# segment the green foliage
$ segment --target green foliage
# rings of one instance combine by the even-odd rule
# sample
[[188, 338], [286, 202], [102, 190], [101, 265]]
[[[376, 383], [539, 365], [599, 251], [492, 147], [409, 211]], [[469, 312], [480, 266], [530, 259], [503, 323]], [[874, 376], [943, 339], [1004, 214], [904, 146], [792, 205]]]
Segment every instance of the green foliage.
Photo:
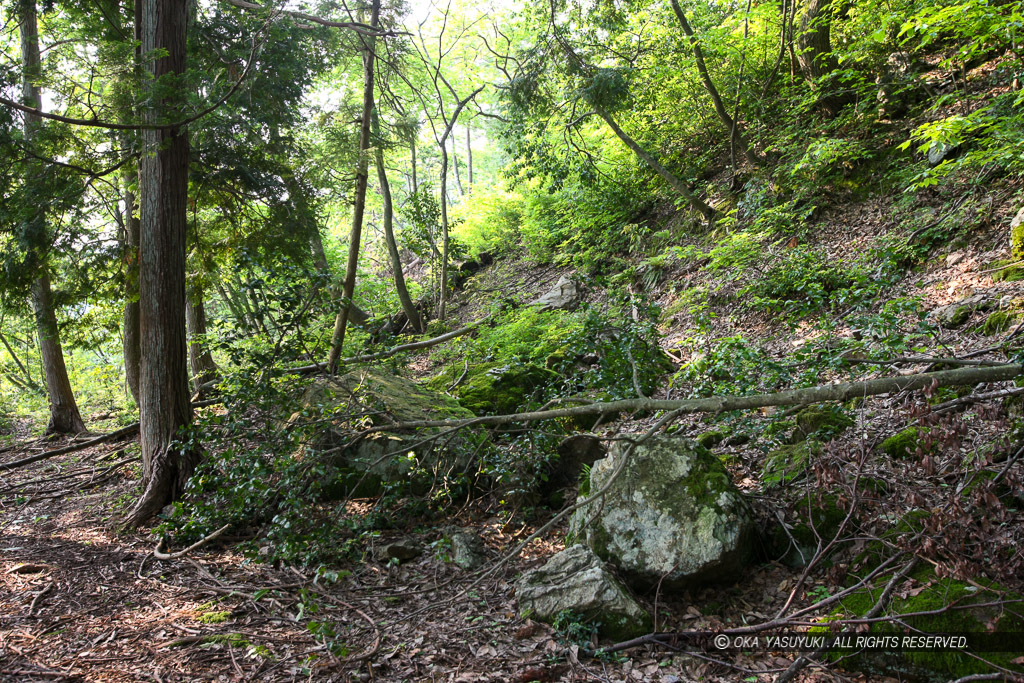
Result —
[[573, 644], [583, 648], [590, 648], [596, 638], [601, 624], [592, 620], [588, 620], [584, 617], [570, 610], [565, 610], [557, 614], [552, 624], [560, 640], [568, 644]]

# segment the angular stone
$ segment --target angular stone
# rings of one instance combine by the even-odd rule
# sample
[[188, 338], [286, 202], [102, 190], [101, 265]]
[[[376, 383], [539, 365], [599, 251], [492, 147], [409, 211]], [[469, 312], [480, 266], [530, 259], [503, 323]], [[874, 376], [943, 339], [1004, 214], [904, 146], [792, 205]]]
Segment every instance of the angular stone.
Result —
[[[570, 523], [570, 535], [586, 543], [598, 556], [615, 565], [628, 581], [647, 587], [659, 584], [664, 588], [683, 589], [705, 583], [731, 580], [737, 577], [752, 557], [755, 530], [747, 504], [732, 482], [723, 464], [704, 448], [689, 440], [669, 437], [653, 437], [636, 447], [630, 455], [627, 442], [617, 441], [608, 457], [594, 463], [591, 470], [589, 491], [596, 492], [610, 484], [604, 498], [577, 510]], [[621, 464], [623, 471], [612, 481], [613, 475]]]
[[452, 544], [452, 560], [456, 565], [465, 570], [470, 571], [477, 569], [483, 565], [486, 559], [484, 545], [479, 535], [472, 531], [465, 529], [453, 528], [448, 534]]
[[643, 609], [620, 582], [606, 570], [598, 557], [588, 548], [582, 545], [575, 545], [553, 556], [540, 568], [526, 573], [517, 581], [515, 589], [521, 613], [535, 619], [551, 623], [563, 612], [572, 612], [588, 622], [599, 622], [600, 634], [610, 638], [624, 640], [648, 633], [652, 627], [650, 615]]
[[535, 303], [545, 310], [553, 310], [557, 309], [566, 310], [570, 310], [576, 307], [580, 300], [580, 294], [576, 283], [568, 277], [563, 275], [552, 289], [540, 297]]
[[380, 561], [396, 560], [400, 562], [404, 562], [414, 559], [422, 554], [422, 547], [417, 543], [409, 539], [403, 539], [386, 544], [378, 549], [373, 555]]

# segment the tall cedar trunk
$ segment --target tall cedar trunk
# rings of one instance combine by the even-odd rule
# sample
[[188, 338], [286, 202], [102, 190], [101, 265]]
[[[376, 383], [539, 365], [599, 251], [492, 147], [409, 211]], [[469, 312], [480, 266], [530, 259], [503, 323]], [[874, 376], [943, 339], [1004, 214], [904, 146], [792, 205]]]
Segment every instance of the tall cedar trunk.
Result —
[[[140, 402], [139, 384], [141, 356], [139, 320], [139, 255], [140, 221], [137, 215], [137, 198], [131, 184], [138, 181], [138, 167], [130, 163], [122, 173], [121, 179], [125, 213], [124, 263], [127, 273], [123, 319], [122, 345], [126, 382], [136, 404]], [[141, 79], [142, 69], [141, 38], [142, 0], [137, 0], [134, 4], [133, 36], [135, 44], [134, 57], [134, 78]], [[120, 137], [125, 147], [129, 141], [136, 142], [138, 133], [126, 131]], [[137, 117], [138, 113], [133, 106], [132, 118]]]
[[206, 317], [203, 293], [201, 290], [186, 298], [185, 308], [188, 334], [189, 338], [189, 357], [194, 391], [202, 395], [203, 391], [203, 385], [218, 378], [219, 372], [216, 364], [209, 350], [201, 339], [207, 332]]
[[[140, 170], [140, 337], [142, 353], [140, 369], [140, 434], [145, 492], [127, 516], [126, 526], [136, 526], [152, 518], [160, 509], [180, 495], [198, 459], [198, 453], [174, 443], [181, 429], [191, 424], [192, 412], [189, 395], [185, 327], [186, 223], [189, 147], [188, 131], [180, 128], [143, 131]], [[142, 0], [142, 54], [163, 53], [150, 67], [154, 78], [183, 74], [186, 67], [186, 35], [189, 3], [178, 0]], [[167, 97], [145, 112], [146, 121], [155, 123], [181, 116], [179, 103]]]
[[750, 148], [745, 140], [742, 130], [726, 109], [719, 92], [713, 81], [707, 68], [702, 49], [680, 5], [678, 0], [671, 0], [671, 4], [681, 26], [690, 44], [697, 67], [698, 72], [711, 99], [716, 112], [732, 139], [732, 143], [741, 151], [751, 165], [755, 165], [759, 162], [756, 153]]
[[[86, 429], [75, 400], [65, 365], [51, 293], [51, 283], [44, 254], [45, 245], [36, 245], [39, 253], [39, 275], [33, 284], [31, 297], [39, 340], [40, 354], [50, 403], [50, 418], [46, 432], [71, 433], [85, 432]], [[23, 101], [26, 106], [36, 108], [41, 107], [41, 97], [38, 83], [41, 73], [37, 18], [35, 0], [21, 0], [19, 4], [21, 49], [23, 66]], [[41, 117], [25, 113], [24, 134], [26, 145], [31, 146], [42, 123]], [[37, 235], [45, 234], [43, 206], [39, 208], [31, 219], [38, 227], [30, 231]]]
[[139, 321], [138, 272], [140, 221], [136, 214], [135, 195], [129, 188], [130, 176], [131, 172], [126, 172], [122, 177], [125, 212], [125, 236], [124, 255], [127, 278], [123, 316], [123, 335], [122, 344], [126, 381], [136, 405], [140, 403], [139, 382], [141, 355]]
[[[424, 332], [422, 319], [408, 292], [404, 276], [400, 255], [394, 233], [393, 220], [393, 201], [384, 161], [383, 147], [379, 144], [375, 148], [375, 161], [383, 206], [383, 224], [386, 243], [394, 275], [395, 286], [403, 311], [406, 315], [412, 328], [417, 332]], [[378, 140], [380, 139], [380, 128], [378, 119], [375, 111], [373, 117], [374, 132]]]
[[[832, 51], [831, 40], [832, 0], [805, 0], [799, 10], [799, 29], [796, 38], [798, 63], [804, 78], [821, 88], [820, 81], [838, 68], [838, 61]], [[837, 114], [843, 105], [849, 101], [850, 97], [832, 92], [833, 86], [825, 84], [826, 90], [820, 97], [818, 101], [822, 108], [831, 115]]]
[[[348, 258], [340, 308], [336, 319], [328, 361], [328, 368], [331, 373], [336, 371], [343, 345], [350, 307], [354, 293], [368, 180], [368, 156], [370, 145], [371, 116], [374, 104], [374, 52], [375, 40], [373, 36], [363, 35], [359, 38], [363, 41], [364, 93], [362, 115], [360, 126], [360, 142], [352, 226], [349, 241]], [[380, 0], [372, 0], [370, 26], [376, 31], [379, 21]]]
[[471, 141], [471, 124], [467, 122], [466, 131], [467, 166], [468, 189], [472, 193], [472, 186], [474, 182], [473, 171], [473, 165]]

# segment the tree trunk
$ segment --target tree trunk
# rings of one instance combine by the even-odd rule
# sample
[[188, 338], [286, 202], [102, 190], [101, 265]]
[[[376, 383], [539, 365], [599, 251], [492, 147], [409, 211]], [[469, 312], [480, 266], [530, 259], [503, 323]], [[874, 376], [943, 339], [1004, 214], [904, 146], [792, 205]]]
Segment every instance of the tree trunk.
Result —
[[466, 131], [467, 165], [467, 175], [469, 190], [470, 194], [472, 191], [472, 187], [474, 182], [473, 171], [472, 149], [471, 146], [471, 124], [467, 122]]
[[69, 380], [60, 342], [57, 323], [51, 299], [51, 288], [49, 275], [44, 271], [32, 285], [32, 300], [39, 340], [40, 355], [44, 372], [50, 406], [50, 418], [47, 433], [78, 433], [87, 431], [77, 406]]
[[[368, 157], [370, 142], [371, 117], [374, 105], [374, 80], [375, 40], [373, 36], [360, 36], [364, 46], [363, 54], [364, 76], [364, 96], [360, 132], [360, 144], [356, 178], [355, 199], [352, 226], [350, 234], [347, 266], [343, 286], [341, 306], [336, 319], [327, 365], [330, 373], [335, 373], [341, 354], [355, 285], [360, 247], [361, 235], [368, 179]], [[372, 0], [370, 25], [375, 31], [379, 22], [380, 0]]]
[[461, 179], [457, 154], [456, 151], [457, 147], [456, 142], [456, 138], [453, 134], [452, 139], [452, 159], [455, 172], [456, 183], [460, 196], [465, 194], [464, 188]]
[[591, 103], [595, 111], [599, 115], [626, 146], [630, 149], [653, 170], [657, 173], [680, 195], [689, 202], [692, 207], [702, 214], [709, 225], [713, 224], [716, 216], [715, 209], [700, 199], [687, 185], [683, 180], [671, 172], [652, 155], [644, 149], [623, 130], [609, 113], [601, 106]]
[[[393, 220], [393, 201], [384, 161], [383, 147], [379, 143], [375, 148], [375, 161], [383, 206], [383, 224], [385, 239], [394, 275], [396, 291], [403, 310], [407, 317], [412, 328], [417, 332], [423, 332], [424, 328], [421, 316], [410, 296], [406, 285], [400, 255], [394, 233]], [[380, 128], [378, 119], [375, 111], [373, 117], [374, 132], [378, 140], [380, 139]]]
[[418, 192], [417, 167], [416, 152], [416, 138], [415, 131], [410, 139], [411, 163], [411, 169], [412, 193], [415, 194]]
[[186, 298], [185, 307], [188, 334], [189, 338], [189, 357], [194, 391], [202, 393], [201, 387], [205, 384], [218, 378], [219, 372], [216, 364], [203, 339], [207, 332], [206, 318], [203, 294], [201, 290]]
[[440, 147], [442, 158], [440, 185], [440, 201], [442, 234], [441, 267], [439, 282], [439, 294], [438, 317], [441, 321], [445, 320], [446, 316], [448, 285], [448, 271], [450, 242], [448, 216], [447, 181], [449, 160], [446, 145], [446, 140], [442, 139]]
[[[126, 518], [126, 526], [137, 526], [153, 517], [161, 508], [181, 495], [200, 454], [194, 450], [175, 441], [192, 422], [192, 410], [189, 396], [185, 326], [186, 230], [189, 151], [188, 130], [177, 128], [143, 131], [140, 170], [140, 344], [142, 351], [140, 370], [140, 433], [144, 492]], [[186, 38], [189, 3], [178, 0], [139, 0], [142, 4], [142, 53], [161, 53], [150, 68], [154, 79], [186, 72]], [[154, 123], [181, 116], [180, 94], [167, 96], [145, 111], [145, 120]]]
[[733, 145], [742, 151], [748, 162], [752, 165], [756, 165], [759, 160], [756, 154], [748, 145], [745, 139], [741, 128], [725, 107], [719, 92], [712, 79], [706, 65], [701, 47], [680, 5], [678, 0], [671, 0], [672, 7], [687, 38], [693, 52], [698, 71], [706, 90], [711, 98], [716, 112], [731, 137]]
[[123, 317], [123, 334], [122, 345], [126, 382], [137, 406], [140, 400], [139, 385], [141, 351], [140, 344], [138, 283], [140, 223], [135, 210], [135, 194], [129, 189], [130, 171], [122, 175], [123, 193], [125, 208], [125, 234], [124, 257], [127, 276]]
[[[33, 284], [31, 297], [39, 340], [40, 355], [46, 382], [50, 407], [50, 418], [47, 433], [76, 433], [86, 431], [70, 385], [59, 336], [59, 332], [51, 297], [51, 284], [45, 257], [45, 245], [37, 245], [39, 275]], [[35, 0], [19, 0], [20, 38], [23, 67], [23, 102], [27, 107], [40, 108], [42, 103], [39, 85], [41, 70], [37, 15]], [[24, 136], [26, 145], [31, 146], [42, 123], [41, 116], [25, 113]], [[38, 235], [44, 234], [44, 207], [40, 206], [30, 220], [38, 227], [30, 233]], [[32, 182], [33, 178], [26, 178], [26, 182]]]
[[[806, 0], [799, 10], [799, 28], [796, 38], [798, 63], [804, 78], [817, 87], [821, 87], [819, 82], [838, 68], [838, 59], [833, 55], [831, 43], [832, 0]], [[849, 97], [826, 91], [819, 99], [819, 103], [825, 111], [831, 115], [837, 114], [843, 105], [849, 101]], [[825, 85], [831, 91], [832, 85]]]

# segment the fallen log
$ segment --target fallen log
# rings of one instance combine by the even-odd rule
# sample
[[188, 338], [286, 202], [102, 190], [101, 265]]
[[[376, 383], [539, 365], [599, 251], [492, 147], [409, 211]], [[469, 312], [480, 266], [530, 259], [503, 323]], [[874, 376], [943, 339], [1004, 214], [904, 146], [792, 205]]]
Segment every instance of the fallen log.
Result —
[[575, 407], [480, 417], [461, 420], [429, 420], [402, 422], [368, 428], [364, 433], [388, 430], [427, 428], [454, 428], [472, 425], [505, 424], [511, 422], [530, 422], [618, 412], [653, 411], [677, 411], [681, 413], [715, 413], [775, 406], [792, 406], [823, 402], [840, 402], [860, 397], [949, 386], [960, 386], [1012, 380], [1024, 374], [1024, 364], [1008, 364], [994, 367], [968, 367], [942, 371], [834, 384], [765, 394], [673, 400], [655, 399], [630, 399], [592, 403]]
[[12, 470], [39, 461], [60, 455], [81, 450], [109, 441], [137, 434], [140, 424], [136, 422], [113, 432], [82, 442], [65, 447], [41, 453], [8, 463], [0, 463], [0, 471]]

